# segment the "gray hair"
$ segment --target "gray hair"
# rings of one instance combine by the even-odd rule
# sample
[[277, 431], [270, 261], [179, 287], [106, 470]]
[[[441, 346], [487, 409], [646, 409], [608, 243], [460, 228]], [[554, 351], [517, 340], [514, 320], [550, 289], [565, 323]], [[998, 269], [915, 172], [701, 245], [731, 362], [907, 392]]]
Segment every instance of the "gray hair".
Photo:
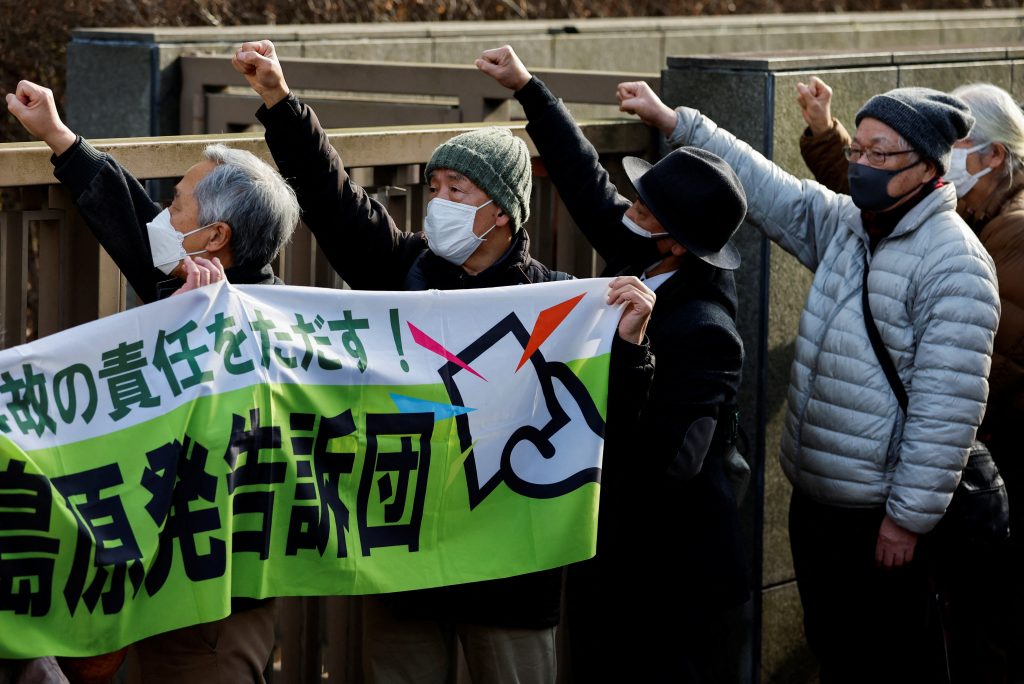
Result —
[[260, 268], [270, 263], [277, 255], [281, 247], [289, 241], [299, 219], [299, 205], [294, 191], [276, 170], [248, 151], [229, 148], [220, 143], [205, 147], [204, 158], [217, 166], [195, 185], [194, 194], [199, 209], [199, 225], [206, 225], [220, 221], [227, 223], [232, 229], [231, 248], [234, 264], [241, 267]]
[[969, 139], [977, 144], [986, 143], [999, 143], [1005, 147], [1007, 154], [1007, 160], [1004, 171], [1012, 185], [1014, 172], [1020, 173], [1024, 167], [1024, 114], [1008, 92], [992, 84], [984, 83], [974, 83], [956, 88], [952, 93], [967, 103], [976, 122]]

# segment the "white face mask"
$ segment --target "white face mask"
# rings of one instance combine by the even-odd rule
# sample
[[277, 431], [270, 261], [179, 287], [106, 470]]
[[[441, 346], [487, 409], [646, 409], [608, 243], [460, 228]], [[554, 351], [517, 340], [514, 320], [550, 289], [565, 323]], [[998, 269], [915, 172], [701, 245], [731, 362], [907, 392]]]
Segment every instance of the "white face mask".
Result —
[[153, 265], [167, 275], [171, 273], [184, 257], [202, 253], [208, 250], [199, 250], [192, 252], [186, 252], [183, 246], [183, 241], [185, 237], [213, 226], [214, 223], [199, 227], [187, 233], [181, 233], [174, 228], [171, 222], [169, 209], [165, 209], [146, 224], [150, 243]]
[[431, 252], [460, 267], [476, 250], [497, 224], [492, 226], [479, 237], [473, 231], [476, 213], [494, 201], [490, 200], [479, 207], [454, 202], [435, 197], [427, 204], [427, 214], [424, 220], [424, 230]]
[[975, 185], [979, 179], [992, 171], [992, 167], [987, 167], [973, 175], [968, 172], [966, 166], [966, 159], [969, 154], [976, 152], [990, 145], [992, 143], [984, 143], [968, 148], [953, 148], [952, 151], [949, 171], [944, 176], [945, 180], [953, 184], [958, 198], [965, 196]]
[[624, 214], [622, 218], [622, 223], [632, 232], [644, 238], [651, 238], [664, 237], [670, 235], [667, 232], [653, 233], [646, 230], [634, 221]]

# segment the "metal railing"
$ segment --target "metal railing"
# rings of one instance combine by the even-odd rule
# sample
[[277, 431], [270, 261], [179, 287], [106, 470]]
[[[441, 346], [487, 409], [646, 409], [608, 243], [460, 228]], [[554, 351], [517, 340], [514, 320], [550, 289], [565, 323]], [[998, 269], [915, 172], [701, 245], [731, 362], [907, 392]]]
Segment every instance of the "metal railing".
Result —
[[[510, 119], [512, 93], [472, 66], [293, 58], [281, 60], [290, 87], [297, 92], [308, 91], [302, 98], [314, 108], [325, 127], [387, 126], [429, 123], [462, 123]], [[254, 122], [254, 113], [260, 103], [225, 56], [182, 56], [180, 61], [182, 74], [180, 128], [182, 133], [226, 132], [246, 127]], [[603, 72], [560, 69], [541, 69], [533, 72], [566, 102], [597, 105], [613, 105], [616, 84], [626, 80], [645, 80], [658, 92], [661, 77], [655, 73]], [[243, 92], [233, 92], [229, 88], [245, 86]]]

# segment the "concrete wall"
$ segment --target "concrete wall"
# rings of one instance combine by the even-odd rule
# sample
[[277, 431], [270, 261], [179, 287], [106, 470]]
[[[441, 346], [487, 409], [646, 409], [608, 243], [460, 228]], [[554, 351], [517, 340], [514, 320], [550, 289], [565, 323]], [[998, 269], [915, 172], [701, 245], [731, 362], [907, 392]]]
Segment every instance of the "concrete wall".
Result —
[[179, 80], [177, 58], [184, 53], [230, 54], [243, 40], [271, 38], [284, 56], [468, 64], [485, 48], [511, 42], [529, 66], [607, 71], [660, 71], [669, 55], [718, 54], [741, 51], [826, 49], [839, 50], [968, 44], [1019, 44], [1024, 36], [1024, 10], [1008, 10], [778, 15], [682, 18], [617, 19], [284, 26], [80, 29], [73, 32], [68, 51], [68, 120], [74, 129], [89, 137], [122, 137], [177, 134]]
[[[1019, 101], [1024, 99], [1024, 48], [962, 49], [836, 56], [827, 54], [730, 56], [719, 58], [670, 57], [663, 75], [663, 97], [668, 104], [694, 106], [795, 176], [812, 178], [800, 157], [798, 140], [805, 127], [796, 99], [795, 84], [817, 74], [834, 88], [833, 113], [841, 120], [851, 124], [855, 113], [869, 96], [899, 86], [927, 86], [947, 91], [965, 82], [984, 80], [1006, 88]], [[741, 330], [748, 350], [743, 407], [747, 431], [758, 436], [762, 449], [756, 455], [756, 463], [763, 466], [763, 533], [754, 537], [761, 547], [761, 681], [793, 683], [815, 681], [815, 667], [803, 639], [801, 608], [793, 576], [787, 527], [790, 487], [779, 466], [777, 455], [785, 407], [785, 396], [797, 324], [812, 274], [749, 226], [738, 237], [745, 264], [738, 277], [741, 296]]]

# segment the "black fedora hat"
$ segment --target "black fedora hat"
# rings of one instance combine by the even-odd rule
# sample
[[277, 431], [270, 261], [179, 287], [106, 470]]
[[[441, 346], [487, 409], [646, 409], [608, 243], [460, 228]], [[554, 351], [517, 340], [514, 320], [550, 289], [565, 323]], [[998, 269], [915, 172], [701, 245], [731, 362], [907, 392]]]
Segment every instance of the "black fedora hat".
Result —
[[683, 146], [671, 152], [654, 165], [635, 157], [624, 157], [623, 166], [640, 199], [650, 210], [670, 236], [703, 261], [726, 270], [734, 270], [740, 266], [740, 254], [729, 240], [743, 222], [747, 207], [744, 190], [736, 174], [723, 159], [702, 149]]

